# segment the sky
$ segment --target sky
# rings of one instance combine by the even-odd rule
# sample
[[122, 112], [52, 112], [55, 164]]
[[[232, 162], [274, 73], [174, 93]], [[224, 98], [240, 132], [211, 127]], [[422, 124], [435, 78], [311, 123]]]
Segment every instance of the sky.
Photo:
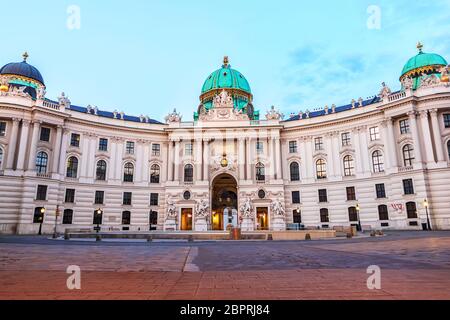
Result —
[[7, 13], [2, 9], [2, 31], [0, 55], [0, 65], [21, 60], [22, 52], [29, 51], [29, 62], [40, 70], [46, 83], [48, 98], [55, 99], [64, 91], [76, 106], [94, 105], [101, 110], [122, 111], [130, 115], [147, 115], [161, 122], [174, 107], [183, 114], [183, 121], [191, 121], [193, 112], [197, 109], [202, 84], [211, 73], [222, 65], [223, 56], [229, 56], [231, 67], [242, 72], [249, 82], [254, 96], [254, 106], [264, 114], [272, 105], [287, 115], [326, 106], [347, 104], [353, 99], [364, 98], [378, 94], [383, 81], [394, 90], [398, 89], [401, 70], [408, 59], [417, 53], [416, 45], [419, 40], [424, 44], [424, 51], [439, 53], [450, 62], [450, 0], [417, 1], [405, 0], [364, 0], [314, 1], [284, 0], [271, 1], [259, 0], [141, 0], [118, 1], [112, 0], [35, 1], [23, 0], [18, 7], [7, 0], [0, 0], [0, 8], [8, 8]]

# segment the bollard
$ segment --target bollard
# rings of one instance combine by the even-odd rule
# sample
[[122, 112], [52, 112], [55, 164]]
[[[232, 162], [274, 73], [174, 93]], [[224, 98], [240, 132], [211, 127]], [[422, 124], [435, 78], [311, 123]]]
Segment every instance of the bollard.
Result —
[[194, 242], [194, 238], [193, 235], [189, 235], [188, 240], [188, 242]]
[[305, 240], [310, 241], [311, 239], [311, 235], [308, 233], [307, 235], [306, 233]]
[[101, 236], [100, 235], [96, 235], [96, 241], [98, 241], [96, 242], [101, 241]]
[[273, 235], [272, 234], [268, 234], [267, 239], [267, 241], [273, 241]]
[[348, 234], [347, 232], [347, 238], [350, 239], [354, 236], [353, 235], [350, 231]]
[[147, 238], [147, 242], [152, 242], [153, 240], [152, 234], [151, 236], [150, 234]]

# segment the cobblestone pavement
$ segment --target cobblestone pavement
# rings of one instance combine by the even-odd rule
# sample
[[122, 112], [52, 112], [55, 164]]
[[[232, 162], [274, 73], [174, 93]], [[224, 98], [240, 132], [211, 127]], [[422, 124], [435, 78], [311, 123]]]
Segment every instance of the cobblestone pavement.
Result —
[[[299, 242], [259, 242], [131, 243], [56, 241], [33, 237], [0, 237], [0, 299], [209, 299], [241, 300], [246, 299], [450, 299], [450, 233], [443, 232], [429, 233], [398, 232], [390, 234], [385, 238]], [[65, 272], [68, 265], [78, 265], [81, 269], [81, 290], [69, 291], [65, 285], [69, 275]], [[367, 269], [370, 265], [378, 265], [381, 269], [381, 290], [368, 290], [366, 283], [368, 278]]]

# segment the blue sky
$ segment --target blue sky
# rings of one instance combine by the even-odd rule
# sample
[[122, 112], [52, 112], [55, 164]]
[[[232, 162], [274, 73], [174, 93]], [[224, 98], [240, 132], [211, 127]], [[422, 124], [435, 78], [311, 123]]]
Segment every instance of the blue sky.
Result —
[[[398, 79], [404, 63], [417, 52], [415, 45], [420, 40], [425, 44], [424, 51], [439, 53], [450, 61], [450, 0], [417, 1], [395, 0], [286, 1], [239, 0], [219, 1], [210, 0], [90, 1], [81, 0], [65, 1], [23, 1], [19, 7], [12, 5], [10, 1], [0, 0], [1, 8], [12, 7], [2, 14], [2, 44], [0, 52], [0, 64], [21, 60], [21, 55], [26, 49], [30, 55], [29, 62], [40, 69], [46, 82], [48, 97], [54, 99], [64, 90], [75, 105], [95, 105], [104, 110], [119, 110], [134, 115], [144, 114], [160, 121], [175, 106], [184, 116], [184, 120], [191, 120], [193, 111], [198, 107], [201, 87], [207, 76], [220, 66], [224, 55], [229, 55], [231, 66], [242, 72], [250, 83], [254, 96], [254, 105], [264, 113], [273, 104], [286, 114], [333, 104], [342, 105], [360, 97], [364, 98], [378, 93], [381, 82], [385, 81], [393, 90], [399, 87]], [[68, 5], [77, 5], [81, 10], [81, 30], [67, 29]], [[366, 11], [371, 4], [381, 8], [381, 29], [368, 29], [367, 24], [370, 14]]]

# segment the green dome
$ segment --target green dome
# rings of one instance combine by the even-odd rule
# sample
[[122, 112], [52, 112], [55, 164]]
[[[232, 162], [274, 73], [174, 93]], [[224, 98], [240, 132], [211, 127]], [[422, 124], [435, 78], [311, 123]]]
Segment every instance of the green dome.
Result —
[[447, 61], [441, 56], [437, 54], [431, 53], [425, 53], [420, 51], [418, 55], [415, 56], [410, 59], [409, 60], [404, 67], [402, 73], [401, 77], [402, 76], [414, 70], [415, 70], [431, 66], [445, 66], [447, 65]]
[[242, 90], [248, 93], [251, 93], [250, 85], [246, 79], [239, 71], [232, 69], [229, 65], [227, 61], [225, 61], [221, 69], [214, 71], [206, 80], [203, 85], [202, 90], [202, 94], [212, 90], [223, 89], [221, 88], [232, 89], [237, 89]]

